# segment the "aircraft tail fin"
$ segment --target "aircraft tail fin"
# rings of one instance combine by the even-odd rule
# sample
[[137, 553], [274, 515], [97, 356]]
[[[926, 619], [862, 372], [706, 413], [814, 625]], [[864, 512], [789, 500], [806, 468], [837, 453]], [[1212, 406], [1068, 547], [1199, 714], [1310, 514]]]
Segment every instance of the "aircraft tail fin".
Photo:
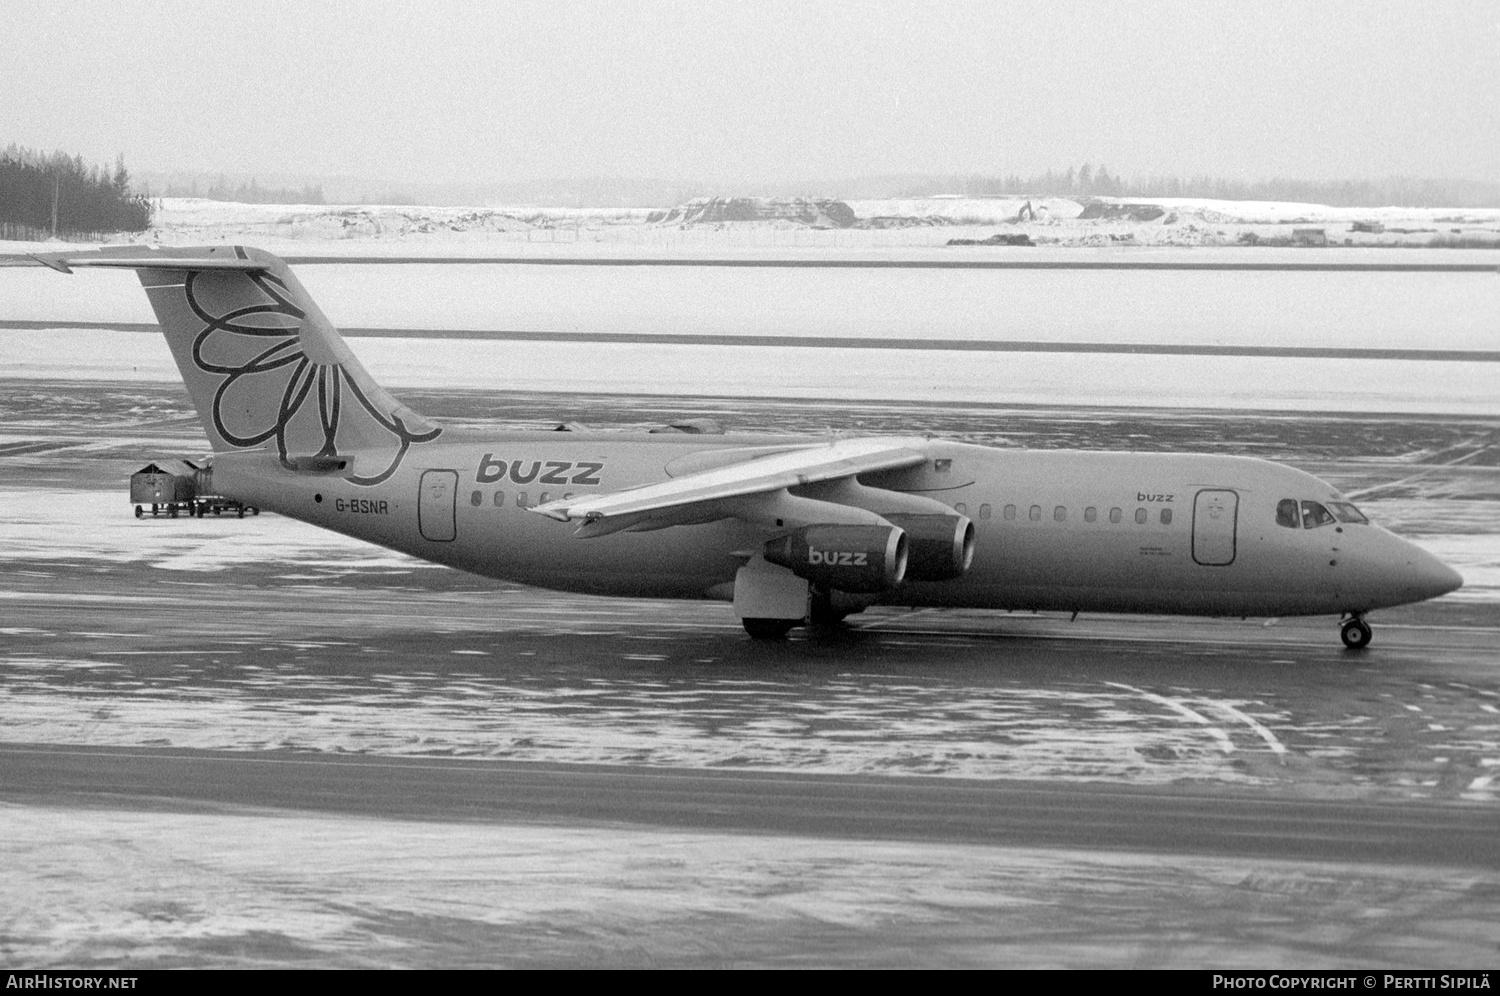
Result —
[[136, 269], [215, 451], [274, 446], [284, 466], [338, 474], [357, 484], [376, 484], [393, 474], [410, 446], [437, 438], [442, 429], [398, 402], [376, 384], [282, 259], [257, 249], [234, 246], [157, 250], [135, 247], [35, 256], [36, 261], [66, 273], [79, 266]]

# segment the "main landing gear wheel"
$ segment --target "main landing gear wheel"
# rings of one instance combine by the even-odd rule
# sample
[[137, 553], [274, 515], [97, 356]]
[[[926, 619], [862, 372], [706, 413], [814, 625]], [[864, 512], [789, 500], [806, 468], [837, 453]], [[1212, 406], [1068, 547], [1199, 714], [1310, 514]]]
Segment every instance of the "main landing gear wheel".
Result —
[[747, 634], [754, 640], [765, 640], [769, 641], [785, 639], [790, 630], [798, 624], [797, 620], [758, 618], [743, 618], [742, 623]]
[[1366, 648], [1371, 641], [1373, 634], [1371, 627], [1361, 617], [1354, 617], [1344, 623], [1341, 629], [1341, 637], [1343, 642], [1349, 649], [1358, 650]]
[[810, 602], [810, 610], [808, 623], [811, 628], [828, 629], [841, 626], [845, 619], [850, 613], [834, 609], [830, 597], [825, 593], [815, 593]]

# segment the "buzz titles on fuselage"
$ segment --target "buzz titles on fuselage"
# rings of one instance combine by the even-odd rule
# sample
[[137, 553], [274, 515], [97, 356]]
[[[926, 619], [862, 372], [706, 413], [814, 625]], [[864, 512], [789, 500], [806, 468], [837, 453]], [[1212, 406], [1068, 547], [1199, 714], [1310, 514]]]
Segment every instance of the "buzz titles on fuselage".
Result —
[[506, 480], [518, 485], [537, 484], [552, 485], [600, 486], [603, 480], [602, 475], [607, 466], [606, 462], [567, 461], [519, 458], [508, 461], [502, 457], [497, 458], [493, 452], [487, 452], [481, 457], [474, 481], [480, 484], [491, 484]]

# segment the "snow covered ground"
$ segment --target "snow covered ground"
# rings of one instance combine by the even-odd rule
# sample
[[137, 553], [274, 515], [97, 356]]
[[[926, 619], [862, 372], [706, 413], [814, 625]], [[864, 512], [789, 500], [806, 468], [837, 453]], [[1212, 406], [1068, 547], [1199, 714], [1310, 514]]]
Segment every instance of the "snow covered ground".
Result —
[[[1487, 273], [1341, 273], [511, 266], [490, 264], [382, 265], [299, 265], [299, 276], [334, 323], [345, 328], [779, 336], [789, 347], [430, 340], [361, 337], [354, 347], [379, 379], [395, 387], [460, 386], [526, 390], [1205, 407], [1495, 413], [1500, 407], [1492, 363], [1455, 362], [795, 348], [797, 337], [830, 336], [870, 340], [960, 340], [1494, 351], [1500, 344], [1500, 284]], [[782, 220], [685, 227], [648, 223], [646, 210], [249, 205], [193, 199], [165, 199], [156, 229], [140, 238], [165, 244], [246, 243], [292, 256], [381, 257], [629, 257], [949, 260], [956, 259], [1307, 262], [1478, 262], [1500, 265], [1493, 250], [1175, 246], [1151, 242], [1148, 233], [1186, 230], [1170, 214], [1227, 227], [1380, 217], [1388, 227], [1479, 226], [1500, 230], [1500, 210], [1334, 209], [1312, 205], [1174, 200], [1155, 221], [1079, 220], [1080, 204], [1054, 198], [1030, 202], [1037, 218], [1012, 225], [1002, 220], [1026, 201], [933, 199], [853, 203], [859, 216], [962, 222], [889, 229], [814, 230]], [[0, 368], [6, 376], [176, 379], [163, 343], [153, 337], [110, 330], [17, 330], [0, 333]], [[0, 317], [8, 322], [155, 323], [146, 300], [130, 273], [92, 273], [67, 277], [39, 268], [0, 269]], [[958, 233], [991, 234], [998, 226], [1055, 235], [1056, 243], [1031, 247], [944, 247]], [[0, 243], [0, 253], [58, 249], [57, 244]]]
[[[929, 198], [848, 201], [859, 221], [851, 228], [814, 228], [788, 219], [690, 224], [649, 221], [654, 208], [562, 208], [509, 205], [454, 207], [383, 205], [278, 205], [229, 203], [196, 198], [161, 198], [153, 228], [129, 241], [179, 245], [237, 241], [294, 254], [316, 251], [389, 255], [398, 244], [402, 253], [567, 252], [573, 247], [629, 252], [830, 251], [937, 248], [969, 254], [997, 251], [996, 247], [948, 247], [950, 239], [982, 240], [998, 234], [1026, 234], [1038, 247], [1234, 247], [1249, 239], [1275, 244], [1292, 241], [1294, 229], [1317, 229], [1332, 246], [1429, 248], [1500, 248], [1500, 209], [1404, 208], [1342, 208], [1290, 202], [1240, 202], [1190, 198], [958, 198]], [[0, 243], [0, 252], [37, 251], [47, 243]], [[1035, 247], [997, 249], [1025, 258]], [[1354, 231], [1355, 224], [1383, 231]]]
[[[1493, 363], [1476, 362], [876, 349], [879, 340], [906, 348], [933, 339], [1006, 342], [1488, 351], [1500, 350], [1500, 281], [1489, 273], [1348, 273], [513, 266], [489, 264], [297, 266], [299, 277], [336, 325], [348, 329], [618, 334], [637, 338], [661, 334], [785, 337], [788, 346], [488, 341], [364, 336], [351, 341], [376, 378], [395, 387], [445, 386], [513, 390], [895, 400], [1495, 414], [1500, 407]], [[70, 277], [33, 267], [0, 269], [0, 319], [39, 326], [0, 331], [0, 370], [13, 377], [175, 380], [178, 376], [160, 337], [102, 329], [46, 329], [46, 323], [155, 323], [145, 296], [130, 273], [85, 272]], [[1108, 259], [1126, 252], [1157, 259], [1389, 256], [1390, 250], [1153, 249], [978, 249], [980, 253], [1039, 252]], [[463, 254], [479, 244], [454, 240], [347, 243], [342, 253]], [[800, 348], [795, 341], [808, 336], [835, 336], [870, 345], [843, 349]], [[312, 254], [330, 243], [286, 244], [246, 239], [284, 252]], [[1471, 258], [1482, 253], [1411, 251], [1402, 257]], [[596, 255], [599, 247], [579, 246], [555, 248]], [[909, 248], [896, 255], [949, 252]]]
[[[1487, 965], [1494, 955], [1487, 939], [1495, 887], [1493, 874], [1366, 864], [1349, 869], [1317, 863], [1007, 848], [648, 829], [447, 823], [260, 811], [146, 813], [0, 805], [0, 860], [8, 870], [0, 912], [8, 926], [7, 954], [35, 968], [111, 967], [327, 968], [668, 967], [778, 966], [1039, 968], [1216, 965]], [[1412, 908], [1428, 915], [1414, 926]]]

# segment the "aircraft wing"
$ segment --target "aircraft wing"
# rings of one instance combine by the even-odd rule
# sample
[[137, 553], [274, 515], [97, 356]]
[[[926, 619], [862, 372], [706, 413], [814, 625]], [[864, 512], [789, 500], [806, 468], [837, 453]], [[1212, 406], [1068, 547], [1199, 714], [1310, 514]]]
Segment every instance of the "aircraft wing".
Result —
[[916, 466], [928, 460], [923, 439], [879, 437], [835, 440], [827, 444], [759, 456], [656, 483], [617, 492], [557, 500], [529, 509], [560, 521], [584, 520], [578, 535], [587, 538], [627, 529], [651, 529], [734, 516], [722, 502], [778, 492], [786, 488], [849, 477], [853, 475]]

